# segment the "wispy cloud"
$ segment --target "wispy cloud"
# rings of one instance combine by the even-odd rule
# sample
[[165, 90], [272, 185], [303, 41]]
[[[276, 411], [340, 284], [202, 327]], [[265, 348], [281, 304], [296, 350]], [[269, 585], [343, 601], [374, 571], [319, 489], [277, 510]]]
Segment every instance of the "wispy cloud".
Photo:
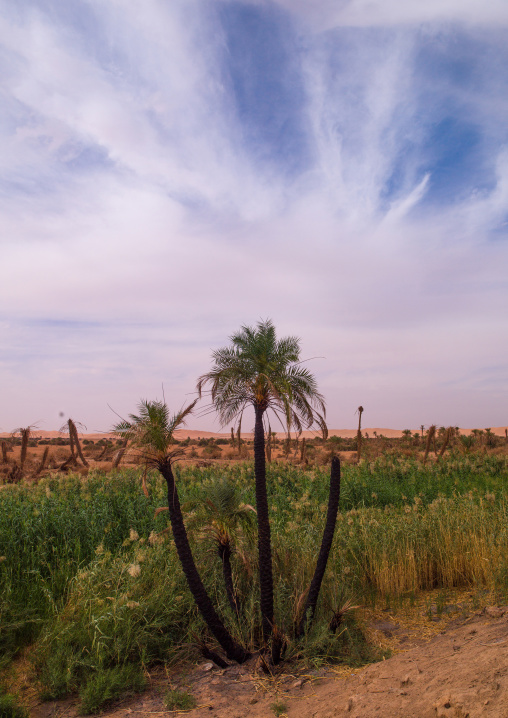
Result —
[[93, 426], [108, 424], [107, 401], [127, 413], [139, 396], [157, 392], [162, 381], [179, 405], [209, 362], [210, 348], [221, 345], [241, 325], [270, 315], [281, 332], [303, 336], [305, 353], [327, 357], [315, 364], [334, 426], [349, 425], [358, 402], [366, 406], [372, 423], [397, 425], [435, 420], [444, 423], [503, 424], [507, 386], [487, 368], [501, 364], [507, 351], [508, 125], [508, 11], [504, 2], [377, 3], [221, 2], [88, 2], [59, 5], [28, 1], [20, 5], [0, 1], [3, 122], [0, 128], [0, 229], [3, 273], [0, 288], [0, 329], [4, 383], [0, 425], [7, 429], [37, 415], [50, 421], [69, 402], [74, 416]]

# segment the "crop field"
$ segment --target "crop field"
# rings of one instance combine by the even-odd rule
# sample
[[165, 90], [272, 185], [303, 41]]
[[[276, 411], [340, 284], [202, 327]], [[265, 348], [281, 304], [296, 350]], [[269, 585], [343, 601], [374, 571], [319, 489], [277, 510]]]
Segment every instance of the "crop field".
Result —
[[[56, 697], [81, 689], [83, 704], [93, 710], [95, 684], [90, 677], [102, 672], [135, 691], [143, 686], [143, 667], [195, 657], [204, 626], [190, 594], [174, 548], [167, 511], [155, 511], [167, 505], [166, 484], [157, 472], [147, 474], [145, 492], [141, 488], [142, 469], [122, 467], [115, 471], [90, 470], [86, 476], [71, 473], [44, 477], [36, 484], [5, 485], [0, 492], [0, 640], [3, 668], [28, 646], [45, 698]], [[272, 535], [275, 605], [278, 627], [288, 639], [288, 654], [317, 663], [331, 660], [360, 663], [380, 657], [364, 640], [350, 613], [345, 611], [340, 631], [330, 633], [329, 622], [345, 606], [390, 604], [413, 600], [421, 591], [438, 588], [494, 591], [502, 601], [508, 596], [508, 456], [501, 454], [451, 452], [445, 459], [425, 464], [419, 459], [390, 452], [356, 465], [343, 464], [339, 517], [313, 629], [302, 640], [293, 638], [303, 599], [313, 573], [321, 539], [328, 497], [329, 467], [273, 462], [266, 467]], [[233, 529], [233, 580], [240, 608], [239, 619], [228, 605], [215, 539], [218, 522], [214, 513], [222, 488], [228, 486], [238, 506], [254, 506], [254, 470], [251, 462], [176, 467], [176, 479], [191, 543], [205, 584], [232, 634], [247, 647], [256, 646], [260, 635], [255, 534], [249, 521]]]

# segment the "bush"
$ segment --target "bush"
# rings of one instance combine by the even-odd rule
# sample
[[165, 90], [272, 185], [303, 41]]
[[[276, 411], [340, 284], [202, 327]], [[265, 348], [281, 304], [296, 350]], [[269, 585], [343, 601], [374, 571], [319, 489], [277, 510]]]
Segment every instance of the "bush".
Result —
[[14, 696], [9, 694], [2, 693], [0, 688], [0, 718], [28, 718], [28, 713], [25, 708], [18, 705]]
[[97, 712], [102, 707], [120, 698], [141, 692], [145, 689], [147, 681], [140, 668], [134, 665], [124, 665], [103, 670], [90, 677], [79, 694], [81, 701], [80, 713], [86, 715]]
[[270, 708], [273, 712], [277, 718], [278, 718], [287, 712], [288, 706], [285, 702], [279, 701], [276, 702], [271, 704]]
[[[53, 619], [47, 622], [34, 653], [35, 664], [46, 699], [59, 697], [77, 690], [81, 684], [87, 685], [86, 701], [94, 703], [102, 690], [106, 693], [128, 674], [109, 674], [108, 669], [126, 663], [139, 666], [165, 660], [172, 654], [186, 655], [180, 645], [201, 630], [201, 625], [172, 544], [155, 535], [146, 543], [133, 532], [123, 547], [114, 555], [100, 547], [95, 560], [79, 572], [72, 584], [66, 604]], [[95, 675], [102, 676], [97, 684], [92, 680]]]
[[170, 690], [165, 694], [164, 703], [168, 711], [187, 710], [191, 710], [196, 707], [196, 699], [190, 694], [184, 691]]
[[216, 459], [221, 458], [222, 454], [222, 450], [219, 446], [213, 445], [207, 445], [202, 452], [202, 456], [207, 458]]

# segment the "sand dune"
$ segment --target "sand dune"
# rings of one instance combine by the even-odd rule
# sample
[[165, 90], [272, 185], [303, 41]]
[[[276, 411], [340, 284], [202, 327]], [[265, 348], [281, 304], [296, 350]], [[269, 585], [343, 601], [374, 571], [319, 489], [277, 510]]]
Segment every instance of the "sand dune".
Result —
[[[224, 433], [201, 430], [182, 429], [175, 432], [176, 438], [180, 440], [187, 438], [193, 439], [204, 438], [230, 438], [230, 432]], [[367, 434], [371, 438], [383, 436], [387, 438], [402, 438], [403, 430], [375, 427], [362, 428], [363, 437]], [[46, 439], [65, 437], [67, 434], [57, 431], [47, 431], [34, 429], [31, 436]], [[335, 436], [343, 438], [353, 438], [357, 434], [357, 429], [329, 429], [329, 436]], [[117, 438], [111, 433], [79, 433], [80, 438], [97, 441], [103, 438]], [[498, 436], [506, 436], [507, 426], [491, 427], [492, 432]], [[303, 431], [300, 437], [311, 438], [321, 435], [319, 431]], [[242, 437], [246, 439], [253, 438], [253, 434], [249, 432], [242, 432]], [[473, 429], [461, 429], [461, 434], [469, 435]], [[285, 433], [277, 431], [277, 438], [282, 439], [286, 437]], [[0, 438], [9, 438], [12, 433], [0, 433]], [[420, 428], [414, 428], [412, 433], [420, 432]], [[292, 432], [292, 438], [296, 433]]]

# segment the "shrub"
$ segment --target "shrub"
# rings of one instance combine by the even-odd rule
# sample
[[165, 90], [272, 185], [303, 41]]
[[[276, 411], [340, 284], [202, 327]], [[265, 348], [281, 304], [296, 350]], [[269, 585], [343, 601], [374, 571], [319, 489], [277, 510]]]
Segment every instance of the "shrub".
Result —
[[2, 693], [0, 688], [0, 718], [28, 718], [28, 713], [25, 708], [21, 707], [17, 702], [14, 696], [10, 694]]
[[287, 704], [281, 701], [278, 701], [271, 704], [270, 707], [274, 714], [275, 714], [276, 718], [278, 718], [284, 714], [285, 714], [288, 708]]
[[82, 715], [86, 715], [97, 712], [102, 707], [122, 697], [126, 697], [135, 693], [142, 692], [146, 686], [146, 679], [140, 668], [134, 665], [122, 665], [100, 671], [90, 677], [79, 693], [81, 701], [80, 711]]
[[202, 452], [202, 456], [207, 458], [216, 459], [220, 458], [222, 455], [222, 451], [220, 447], [215, 445], [207, 445]]
[[168, 711], [187, 710], [191, 710], [196, 707], [196, 698], [187, 692], [174, 690], [170, 690], [165, 694], [164, 703]]

